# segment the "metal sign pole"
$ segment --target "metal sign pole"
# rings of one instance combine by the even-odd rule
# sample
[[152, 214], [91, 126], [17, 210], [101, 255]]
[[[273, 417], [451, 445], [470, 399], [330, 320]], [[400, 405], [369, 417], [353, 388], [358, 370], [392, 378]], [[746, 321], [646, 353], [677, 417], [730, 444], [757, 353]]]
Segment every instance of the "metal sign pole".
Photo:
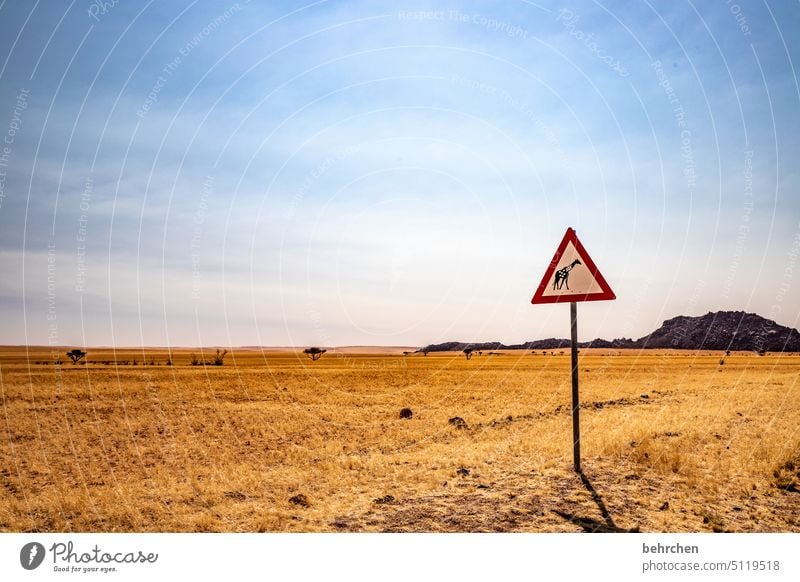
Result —
[[[574, 229], [568, 228], [531, 300], [531, 304], [570, 303], [571, 333], [572, 396], [573, 449], [575, 471], [581, 474], [580, 453], [580, 409], [578, 377], [577, 301], [615, 300], [616, 296], [588, 254], [578, 238]], [[577, 269], [572, 277], [570, 273]]]
[[580, 458], [580, 429], [579, 410], [580, 406], [579, 399], [578, 368], [577, 316], [577, 306], [576, 302], [570, 302], [570, 308], [571, 330], [571, 353], [572, 375], [572, 410], [573, 432], [573, 447], [574, 467], [576, 472], [581, 473]]

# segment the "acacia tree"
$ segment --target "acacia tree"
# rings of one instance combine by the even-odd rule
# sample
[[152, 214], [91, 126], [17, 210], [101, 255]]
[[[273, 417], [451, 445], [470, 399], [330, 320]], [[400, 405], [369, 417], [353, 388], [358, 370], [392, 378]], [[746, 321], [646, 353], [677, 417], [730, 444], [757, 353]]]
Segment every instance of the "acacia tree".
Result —
[[73, 349], [66, 354], [72, 361], [74, 365], [88, 354], [80, 349]]
[[465, 355], [467, 360], [470, 360], [473, 354], [473, 348], [466, 348], [462, 351]]
[[302, 352], [307, 355], [313, 361], [319, 360], [320, 358], [327, 350], [316, 347], [309, 347]]

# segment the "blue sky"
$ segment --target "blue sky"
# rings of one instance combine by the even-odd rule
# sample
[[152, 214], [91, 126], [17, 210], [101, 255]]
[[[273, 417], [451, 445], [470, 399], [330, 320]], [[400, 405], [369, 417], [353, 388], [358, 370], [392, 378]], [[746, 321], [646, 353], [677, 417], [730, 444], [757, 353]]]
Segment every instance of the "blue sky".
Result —
[[753, 312], [798, 327], [800, 276], [800, 87], [798, 82], [800, 7], [797, 3], [449, 2], [168, 2], [4, 2], [0, 5], [0, 148], [0, 261], [0, 342], [90, 345], [420, 345], [445, 340], [514, 342], [568, 334], [567, 306], [530, 306], [530, 298], [566, 228], [572, 225], [616, 293], [618, 300], [580, 305], [580, 338], [642, 336], [670, 317], [727, 309]]

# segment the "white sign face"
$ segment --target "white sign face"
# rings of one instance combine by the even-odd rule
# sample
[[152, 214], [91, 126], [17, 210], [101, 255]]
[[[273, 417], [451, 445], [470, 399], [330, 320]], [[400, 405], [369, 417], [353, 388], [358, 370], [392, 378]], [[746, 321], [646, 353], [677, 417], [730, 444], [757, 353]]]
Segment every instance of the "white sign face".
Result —
[[547, 285], [542, 292], [543, 297], [570, 295], [584, 295], [604, 292], [593, 273], [587, 267], [585, 258], [580, 255], [571, 240], [567, 245]]

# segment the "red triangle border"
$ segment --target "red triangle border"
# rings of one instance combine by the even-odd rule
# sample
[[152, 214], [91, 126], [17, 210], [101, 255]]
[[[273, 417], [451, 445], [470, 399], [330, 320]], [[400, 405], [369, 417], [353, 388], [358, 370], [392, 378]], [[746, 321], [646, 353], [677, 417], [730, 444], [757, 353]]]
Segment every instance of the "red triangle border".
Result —
[[[607, 300], [615, 300], [616, 296], [577, 237], [576, 231], [570, 227], [566, 232], [553, 257], [531, 301], [532, 304], [539, 304]], [[601, 288], [600, 292], [585, 294], [577, 294], [544, 296], [543, 294], [547, 287], [567, 246], [571, 241], [586, 266]]]

